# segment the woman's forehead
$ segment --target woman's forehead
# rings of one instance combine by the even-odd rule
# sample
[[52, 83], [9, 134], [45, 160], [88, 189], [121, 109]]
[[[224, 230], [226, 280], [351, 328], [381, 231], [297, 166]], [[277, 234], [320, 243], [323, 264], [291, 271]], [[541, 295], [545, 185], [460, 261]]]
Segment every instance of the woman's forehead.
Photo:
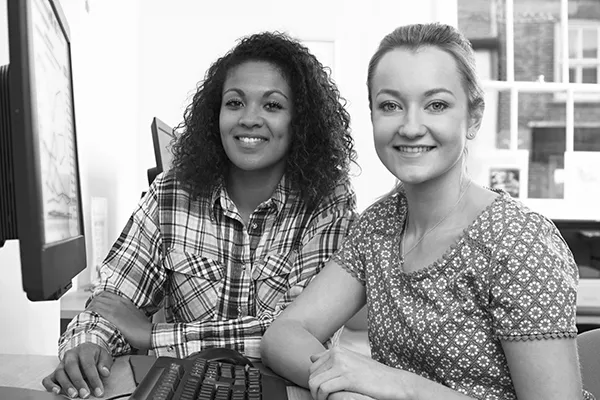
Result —
[[458, 96], [458, 92], [464, 92], [463, 80], [456, 61], [452, 55], [431, 45], [417, 50], [402, 48], [392, 50], [382, 56], [374, 72], [372, 84], [372, 93], [376, 94], [381, 90], [389, 89], [409, 93], [423, 93], [442, 88], [451, 92]]

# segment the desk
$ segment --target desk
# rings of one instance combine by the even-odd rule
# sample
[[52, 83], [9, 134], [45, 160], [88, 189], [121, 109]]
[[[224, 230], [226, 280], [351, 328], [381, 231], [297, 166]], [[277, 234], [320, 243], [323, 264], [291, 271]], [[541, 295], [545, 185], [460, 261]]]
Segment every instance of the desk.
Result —
[[[0, 355], [0, 386], [10, 386], [44, 391], [45, 390], [41, 383], [42, 379], [53, 371], [58, 363], [58, 358], [53, 356], [25, 355]], [[109, 398], [120, 394], [131, 393], [135, 388], [133, 376], [128, 360], [129, 356], [124, 356], [116, 359], [111, 370], [111, 375], [105, 382], [105, 398]], [[288, 396], [289, 400], [311, 400], [310, 392], [302, 388], [296, 387], [288, 387]], [[90, 396], [89, 399], [97, 399], [96, 397]]]

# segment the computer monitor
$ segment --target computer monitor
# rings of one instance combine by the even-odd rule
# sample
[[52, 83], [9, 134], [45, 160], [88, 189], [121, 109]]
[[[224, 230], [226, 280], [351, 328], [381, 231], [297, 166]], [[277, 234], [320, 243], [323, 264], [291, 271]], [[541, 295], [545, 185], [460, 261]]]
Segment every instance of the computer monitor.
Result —
[[72, 279], [86, 267], [86, 259], [73, 94], [70, 36], [69, 28], [58, 0], [12, 0], [7, 2], [10, 64], [1, 68], [0, 75], [0, 91], [2, 124], [0, 130], [1, 165], [0, 170], [0, 248], [6, 240], [19, 239], [20, 257], [23, 289], [31, 301], [56, 300], [72, 286]]
[[171, 150], [171, 143], [175, 136], [172, 128], [158, 118], [154, 117], [152, 122], [151, 127], [156, 163], [158, 169], [158, 173], [170, 170], [173, 156]]

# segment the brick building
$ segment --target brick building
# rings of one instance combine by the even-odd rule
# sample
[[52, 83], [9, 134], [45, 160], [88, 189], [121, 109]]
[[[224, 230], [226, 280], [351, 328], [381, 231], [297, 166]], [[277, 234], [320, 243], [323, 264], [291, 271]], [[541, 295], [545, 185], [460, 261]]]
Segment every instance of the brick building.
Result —
[[[563, 186], [555, 171], [564, 169], [564, 153], [566, 149], [566, 93], [520, 92], [518, 102], [518, 148], [529, 150], [528, 181], [528, 198], [563, 198]], [[514, 81], [528, 81], [561, 82], [560, 0], [514, 0]], [[505, 5], [503, 0], [458, 0], [459, 28], [472, 42], [476, 51], [489, 53], [491, 70], [486, 72], [492, 80], [506, 80], [506, 28]], [[569, 81], [577, 83], [600, 83], [600, 0], [569, 0]], [[600, 151], [600, 87], [597, 93], [575, 93], [574, 124], [574, 151]], [[496, 145], [497, 149], [508, 149], [510, 140], [510, 91], [498, 92]]]

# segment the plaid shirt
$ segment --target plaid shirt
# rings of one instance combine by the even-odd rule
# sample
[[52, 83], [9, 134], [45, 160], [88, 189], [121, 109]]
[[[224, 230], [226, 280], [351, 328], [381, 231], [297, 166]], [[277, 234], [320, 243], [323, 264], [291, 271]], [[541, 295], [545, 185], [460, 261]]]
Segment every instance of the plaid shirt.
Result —
[[[256, 209], [245, 227], [234, 203], [222, 186], [209, 198], [193, 199], [170, 172], [157, 177], [133, 214], [102, 265], [100, 284], [95, 287], [92, 297], [103, 291], [113, 292], [128, 298], [149, 317], [163, 306], [167, 323], [153, 323], [151, 340], [156, 356], [183, 357], [209, 347], [231, 347], [251, 357], [259, 357], [260, 339], [270, 324], [308, 284], [340, 245], [355, 215], [355, 195], [348, 181], [338, 186], [335, 191], [308, 213], [303, 202], [284, 177], [278, 185], [271, 198]], [[115, 356], [131, 352], [131, 347], [113, 324], [94, 312], [85, 311], [73, 319], [59, 341], [59, 356], [62, 360], [66, 351], [84, 342], [98, 343]]]

